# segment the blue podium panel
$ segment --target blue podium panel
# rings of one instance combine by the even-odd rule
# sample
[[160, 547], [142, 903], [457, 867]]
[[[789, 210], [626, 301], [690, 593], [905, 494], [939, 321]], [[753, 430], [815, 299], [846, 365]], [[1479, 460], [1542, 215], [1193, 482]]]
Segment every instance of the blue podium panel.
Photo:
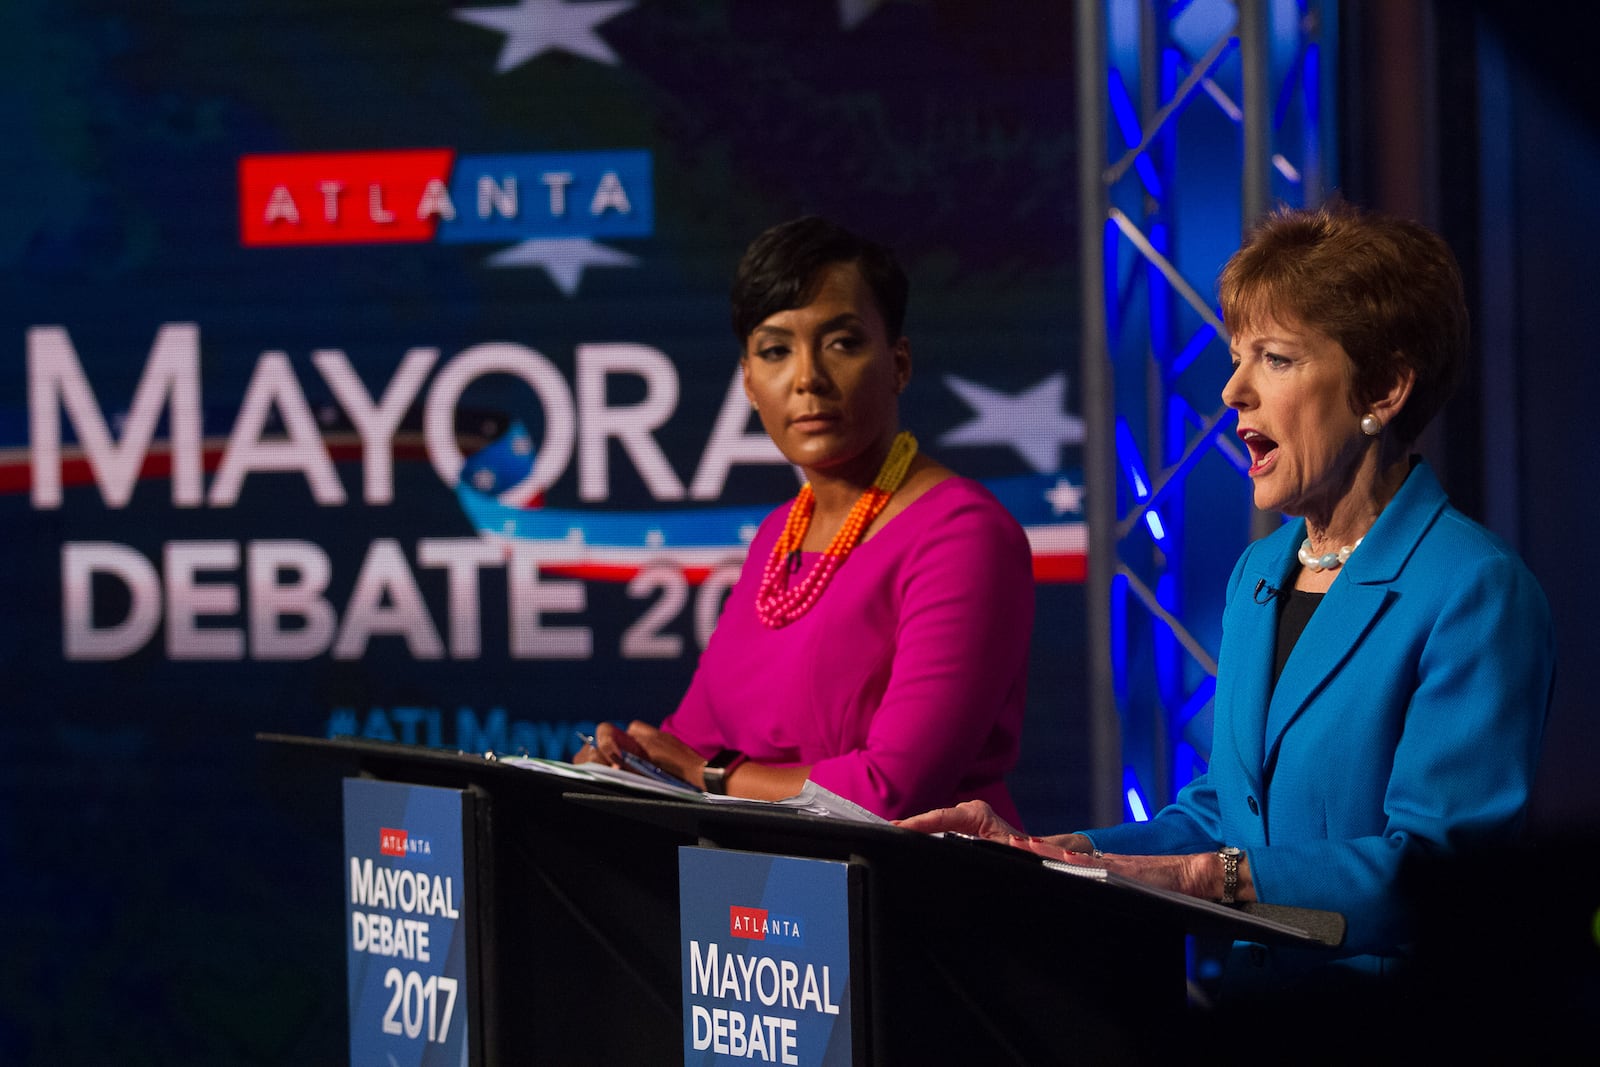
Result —
[[865, 1044], [865, 1015], [852, 1007], [862, 988], [851, 962], [857, 957], [860, 871], [849, 863], [686, 846], [679, 848], [680, 914], [682, 952], [684, 1064], [772, 1063], [790, 1065], [845, 1065], [856, 1061]]
[[356, 1067], [460, 1067], [480, 1061], [474, 1033], [474, 947], [470, 933], [472, 888], [468, 880], [472, 795], [468, 791], [347, 777], [344, 782], [344, 840], [350, 1065]]

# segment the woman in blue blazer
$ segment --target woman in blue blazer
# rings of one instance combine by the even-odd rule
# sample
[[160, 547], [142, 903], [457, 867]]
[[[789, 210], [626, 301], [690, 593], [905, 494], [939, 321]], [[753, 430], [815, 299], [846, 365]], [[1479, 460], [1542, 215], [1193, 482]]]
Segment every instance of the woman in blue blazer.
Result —
[[1224, 903], [1253, 901], [1337, 911], [1347, 920], [1345, 941], [1336, 951], [1236, 946], [1226, 965], [1223, 990], [1285, 989], [1288, 980], [1307, 974], [1386, 974], [1406, 958], [1413, 934], [1406, 878], [1417, 865], [1511, 842], [1523, 825], [1554, 680], [1554, 640], [1547, 602], [1536, 580], [1505, 543], [1451, 507], [1428, 465], [1410, 453], [1419, 435], [1447, 398], [1467, 349], [1467, 316], [1458, 268], [1445, 242], [1422, 226], [1340, 205], [1311, 211], [1280, 211], [1266, 220], [1225, 267], [1218, 286], [1235, 369], [1222, 395], [1238, 415], [1237, 434], [1250, 452], [1255, 505], [1295, 519], [1247, 548], [1231, 574], [1224, 611], [1209, 768], [1149, 821], [1045, 838], [1025, 838], [974, 802], [901, 821], [911, 829], [973, 833]]

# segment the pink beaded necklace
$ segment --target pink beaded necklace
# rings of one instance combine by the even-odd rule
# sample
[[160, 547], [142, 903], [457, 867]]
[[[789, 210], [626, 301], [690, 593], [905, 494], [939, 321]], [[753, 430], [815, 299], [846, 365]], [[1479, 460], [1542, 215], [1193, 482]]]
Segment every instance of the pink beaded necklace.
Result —
[[919, 446], [910, 431], [899, 432], [871, 487], [860, 496], [816, 565], [801, 582], [790, 588], [783, 577], [791, 554], [798, 552], [808, 531], [815, 507], [814, 493], [809, 482], [803, 485], [792, 506], [783, 530], [765, 566], [756, 602], [757, 617], [767, 628], [778, 629], [804, 615], [822, 594], [832, 577], [903, 482]]

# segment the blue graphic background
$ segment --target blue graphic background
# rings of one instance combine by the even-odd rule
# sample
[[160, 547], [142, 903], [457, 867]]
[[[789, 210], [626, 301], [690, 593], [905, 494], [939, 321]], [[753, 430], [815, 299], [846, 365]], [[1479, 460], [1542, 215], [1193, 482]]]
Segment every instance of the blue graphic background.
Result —
[[[475, 1041], [470, 1026], [474, 1011], [468, 984], [467, 925], [478, 920], [471, 909], [463, 849], [463, 794], [454, 790], [351, 778], [344, 780], [344, 859], [351, 1065], [397, 1065], [401, 1067], [455, 1067], [466, 1062]], [[437, 879], [450, 879], [454, 893], [450, 899], [459, 917], [356, 906], [350, 884], [351, 860], [371, 860], [374, 868], [411, 869]], [[422, 1005], [413, 999], [411, 1019], [421, 1025], [418, 1037], [384, 1033], [382, 1026], [396, 991], [385, 983], [389, 969], [418, 973], [424, 981], [442, 975], [458, 982], [448, 1028], [442, 1041], [429, 1040], [429, 1030], [416, 1011]], [[357, 910], [427, 923], [430, 959], [426, 962], [356, 950], [352, 937], [353, 913]], [[380, 853], [380, 831], [385, 828], [406, 830], [409, 841], [427, 841], [426, 855], [391, 856]], [[437, 1024], [444, 1024], [445, 994], [439, 992], [431, 1005]], [[394, 1015], [403, 1024], [407, 1017], [403, 1009]]]
[[[711, 1049], [694, 1049], [693, 1006], [796, 1020], [796, 1051], [801, 1065], [848, 1065], [851, 1061], [850, 943], [851, 939], [848, 886], [849, 866], [845, 863], [714, 849], [683, 847], [679, 853], [684, 1005], [684, 1063], [706, 1064], [748, 1062], [748, 1057], [719, 1056]], [[690, 940], [698, 940], [703, 954], [711, 943], [718, 946], [719, 963], [730, 955], [789, 960], [802, 970], [811, 965], [820, 985], [823, 966], [829, 967], [831, 980], [824, 1000], [839, 1007], [838, 1015], [765, 1005], [754, 995], [749, 1001], [692, 993]], [[799, 945], [778, 937], [754, 940], [730, 936], [730, 906], [766, 909], [771, 915], [799, 918], [804, 934]]]
[[[0, 669], [8, 696], [0, 738], [0, 846], [23, 861], [7, 882], [15, 924], [0, 971], [0, 1063], [322, 1064], [346, 1055], [338, 794], [295, 793], [262, 762], [257, 732], [389, 738], [450, 748], [570, 753], [574, 725], [601, 717], [660, 719], [687, 687], [714, 585], [690, 589], [662, 626], [651, 658], [622, 655], [624, 638], [674, 591], [584, 579], [583, 606], [545, 621], [592, 631], [589, 657], [513, 658], [503, 572], [482, 571], [476, 658], [419, 659], [399, 636], [376, 635], [355, 659], [180, 661], [168, 656], [161, 632], [131, 657], [99, 663], [63, 658], [62, 546], [101, 541], [134, 549], [158, 570], [173, 543], [299, 541], [327, 556], [327, 600], [342, 616], [374, 544], [394, 543], [445, 641], [450, 597], [444, 572], [417, 564], [422, 541], [477, 538], [478, 528], [428, 460], [415, 410], [396, 438], [391, 500], [364, 503], [361, 449], [313, 354], [337, 349], [376, 398], [414, 347], [438, 349], [437, 370], [476, 345], [505, 342], [539, 352], [571, 387], [581, 345], [628, 342], [662, 352], [680, 380], [675, 409], [652, 434], [680, 482], [692, 481], [737, 363], [726, 298], [737, 255], [762, 228], [805, 212], [827, 213], [896, 247], [914, 280], [907, 326], [916, 367], [901, 413], [926, 450], [969, 477], [1004, 480], [1078, 470], [1072, 69], [1071, 5], [1035, 0], [993, 8], [952, 0], [881, 3], [852, 19], [833, 0], [648, 0], [590, 28], [612, 58], [556, 46], [516, 61], [510, 35], [460, 17], [468, 3], [247, 0], [219, 7], [180, 0], [14, 0], [0, 17], [11, 76], [0, 90], [0, 336], [8, 339], [0, 368]], [[652, 227], [647, 235], [594, 237], [586, 256], [518, 261], [519, 242], [246, 248], [239, 241], [237, 170], [241, 156], [443, 147], [464, 158], [600, 152], [649, 153]], [[252, 472], [233, 507], [174, 507], [168, 477], [148, 471], [125, 508], [108, 508], [93, 484], [68, 484], [59, 510], [35, 509], [28, 494], [27, 330], [45, 324], [66, 330], [111, 430], [118, 433], [159, 329], [172, 322], [197, 323], [207, 456], [220, 456], [264, 353], [282, 353], [335, 456], [346, 504], [319, 505], [299, 472]], [[1030, 703], [1014, 793], [1032, 825], [1076, 824], [1088, 812], [1083, 704], [1083, 587], [1041, 584]], [[576, 458], [544, 492], [547, 509], [674, 513], [681, 506], [771, 508], [796, 491], [792, 470], [736, 464], [717, 501], [657, 501], [624, 451], [610, 444], [606, 500], [580, 497]], [[475, 382], [456, 413], [458, 443], [469, 456], [519, 421], [542, 442], [546, 413], [524, 383], [500, 375]], [[238, 590], [238, 610], [203, 625], [246, 627], [244, 564], [202, 580]], [[606, 400], [614, 408], [642, 401], [641, 379], [613, 375]], [[109, 619], [128, 605], [113, 583], [96, 598]], [[1001, 405], [1035, 396], [1031, 417]]]
[[[457, 159], [450, 181], [451, 198], [457, 209], [457, 218], [439, 223], [439, 239], [447, 244], [563, 237], [647, 237], [652, 233], [654, 199], [651, 193], [651, 161], [646, 151], [623, 152], [543, 153], [535, 155], [462, 156]], [[518, 192], [518, 215], [512, 220], [494, 212], [484, 217], [477, 208], [479, 179], [487, 177], [502, 188], [513, 178]], [[616, 209], [590, 210], [608, 175], [626, 192], [626, 212]], [[553, 211], [551, 192], [543, 177], [554, 172], [567, 178], [559, 184], [562, 213]]]

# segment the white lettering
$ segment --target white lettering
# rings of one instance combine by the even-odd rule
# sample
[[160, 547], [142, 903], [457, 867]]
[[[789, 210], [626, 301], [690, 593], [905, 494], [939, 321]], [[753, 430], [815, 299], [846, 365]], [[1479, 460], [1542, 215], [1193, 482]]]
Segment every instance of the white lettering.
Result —
[[235, 571], [239, 565], [239, 547], [237, 542], [208, 542], [170, 542], [165, 547], [166, 596], [168, 605], [166, 640], [167, 655], [174, 660], [241, 660], [244, 654], [244, 635], [238, 628], [201, 628], [195, 624], [199, 616], [234, 616], [240, 611], [237, 585], [203, 584], [196, 581], [196, 572], [209, 570]]
[[58, 326], [39, 326], [28, 330], [27, 359], [29, 380], [30, 470], [32, 504], [39, 509], [58, 509], [62, 502], [62, 455], [60, 409], [65, 408], [106, 507], [126, 507], [151, 445], [166, 400], [172, 464], [172, 499], [174, 506], [191, 507], [201, 503], [201, 432], [198, 327], [192, 323], [165, 324], [158, 332], [137, 387], [120, 445], [114, 443], [66, 330]]
[[705, 956], [701, 955], [701, 944], [696, 940], [690, 939], [691, 967], [691, 995], [711, 993], [717, 969], [717, 961], [720, 947], [714, 941], [707, 946]]
[[420, 197], [417, 212], [417, 219], [426, 219], [431, 215], [449, 221], [455, 218], [456, 213], [446, 185], [440, 178], [434, 177], [429, 179]]
[[[673, 413], [679, 399], [679, 381], [674, 365], [662, 352], [648, 346], [629, 344], [587, 344], [578, 346], [576, 357], [576, 388], [581, 430], [579, 440], [579, 496], [588, 501], [606, 500], [611, 494], [606, 464], [608, 439], [617, 439], [657, 500], [681, 500], [685, 489], [650, 433], [666, 423]], [[611, 374], [633, 373], [646, 382], [645, 400], [629, 407], [606, 406], [606, 379]]]
[[407, 352], [379, 402], [375, 404], [343, 352], [338, 350], [319, 350], [313, 353], [312, 359], [350, 419], [362, 441], [364, 478], [363, 499], [367, 504], [386, 505], [393, 500], [393, 441], [405, 414], [417, 397], [429, 371], [439, 356], [436, 348], [413, 348]]
[[280, 221], [298, 224], [300, 220], [298, 209], [287, 186], [278, 185], [272, 190], [263, 213], [263, 221], [270, 224]]
[[771, 1006], [777, 1002], [779, 994], [778, 966], [771, 957], [761, 957], [756, 975], [755, 991], [757, 997], [764, 1005]]
[[339, 212], [338, 200], [344, 188], [343, 183], [336, 181], [328, 180], [319, 183], [319, 189], [323, 195], [324, 209], [324, 217], [326, 221], [331, 223], [337, 220]]
[[394, 213], [384, 206], [382, 185], [373, 182], [369, 187], [369, 217], [374, 223], [386, 224], [394, 221], [395, 217]]
[[608, 171], [602, 176], [590, 205], [590, 216], [598, 216], [609, 210], [614, 210], [621, 214], [626, 215], [631, 213], [631, 205], [620, 179], [616, 173]]
[[402, 636], [414, 658], [426, 660], [442, 658], [443, 645], [427, 612], [425, 603], [397, 543], [389, 538], [372, 542], [358, 578], [333, 651], [335, 659], [356, 659], [362, 656], [371, 637], [380, 634]]
[[[307, 402], [284, 352], [265, 352], [258, 362], [209, 495], [209, 503], [216, 507], [231, 507], [236, 503], [245, 476], [255, 471], [298, 471], [306, 477], [316, 502], [324, 506], [340, 506], [347, 500]], [[287, 440], [263, 440], [270, 414], [275, 408], [287, 433]]]
[[507, 575], [510, 605], [512, 655], [516, 658], [559, 658], [588, 659], [592, 657], [593, 632], [587, 627], [550, 628], [543, 625], [541, 616], [547, 612], [582, 612], [586, 604], [586, 587], [581, 581], [550, 581], [541, 579], [534, 548], [520, 543], [512, 546]]
[[690, 487], [690, 496], [697, 500], [715, 500], [722, 495], [730, 469], [735, 464], [767, 465], [782, 464], [787, 462], [769, 435], [762, 431], [746, 433], [751, 419], [750, 401], [744, 392], [741, 371], [735, 369], [700, 464]]
[[[64, 654], [69, 661], [116, 660], [135, 653], [148, 642], [161, 622], [160, 578], [153, 566], [139, 553], [122, 545], [94, 542], [63, 545], [62, 559]], [[96, 627], [93, 609], [93, 584], [96, 574], [119, 579], [129, 595], [130, 605], [127, 616], [120, 622]]]
[[480, 539], [423, 540], [418, 546], [418, 558], [420, 566], [445, 569], [447, 576], [447, 605], [450, 654], [453, 659], [466, 660], [479, 658], [481, 649], [479, 572], [482, 568], [499, 566], [503, 563], [504, 551], [496, 542]]
[[[323, 598], [333, 571], [327, 554], [318, 546], [306, 542], [269, 540], [250, 543], [247, 564], [250, 645], [254, 658], [265, 660], [305, 660], [322, 653], [329, 645], [335, 622], [333, 607]], [[290, 629], [281, 624], [287, 619], [300, 619], [300, 625]]]
[[481, 175], [478, 182], [478, 193], [477, 210], [480, 219], [487, 219], [492, 213], [497, 212], [503, 217], [514, 220], [518, 214], [518, 184], [515, 176], [507, 176], [502, 184], [497, 184], [491, 176]]
[[465, 461], [456, 444], [455, 410], [462, 394], [471, 383], [487, 374], [502, 373], [521, 378], [535, 391], [543, 408], [546, 429], [533, 469], [525, 480], [502, 495], [509, 499], [525, 500], [554, 483], [571, 460], [576, 431], [573, 399], [562, 376], [546, 358], [532, 349], [510, 343], [490, 343], [470, 347], [441, 369], [425, 399], [424, 433], [428, 451], [436, 472], [447, 487], [455, 488]]
[[563, 217], [566, 213], [566, 190], [573, 180], [573, 174], [569, 172], [546, 172], [541, 175], [541, 180], [547, 187], [549, 191], [549, 208], [552, 216], [558, 218]]

